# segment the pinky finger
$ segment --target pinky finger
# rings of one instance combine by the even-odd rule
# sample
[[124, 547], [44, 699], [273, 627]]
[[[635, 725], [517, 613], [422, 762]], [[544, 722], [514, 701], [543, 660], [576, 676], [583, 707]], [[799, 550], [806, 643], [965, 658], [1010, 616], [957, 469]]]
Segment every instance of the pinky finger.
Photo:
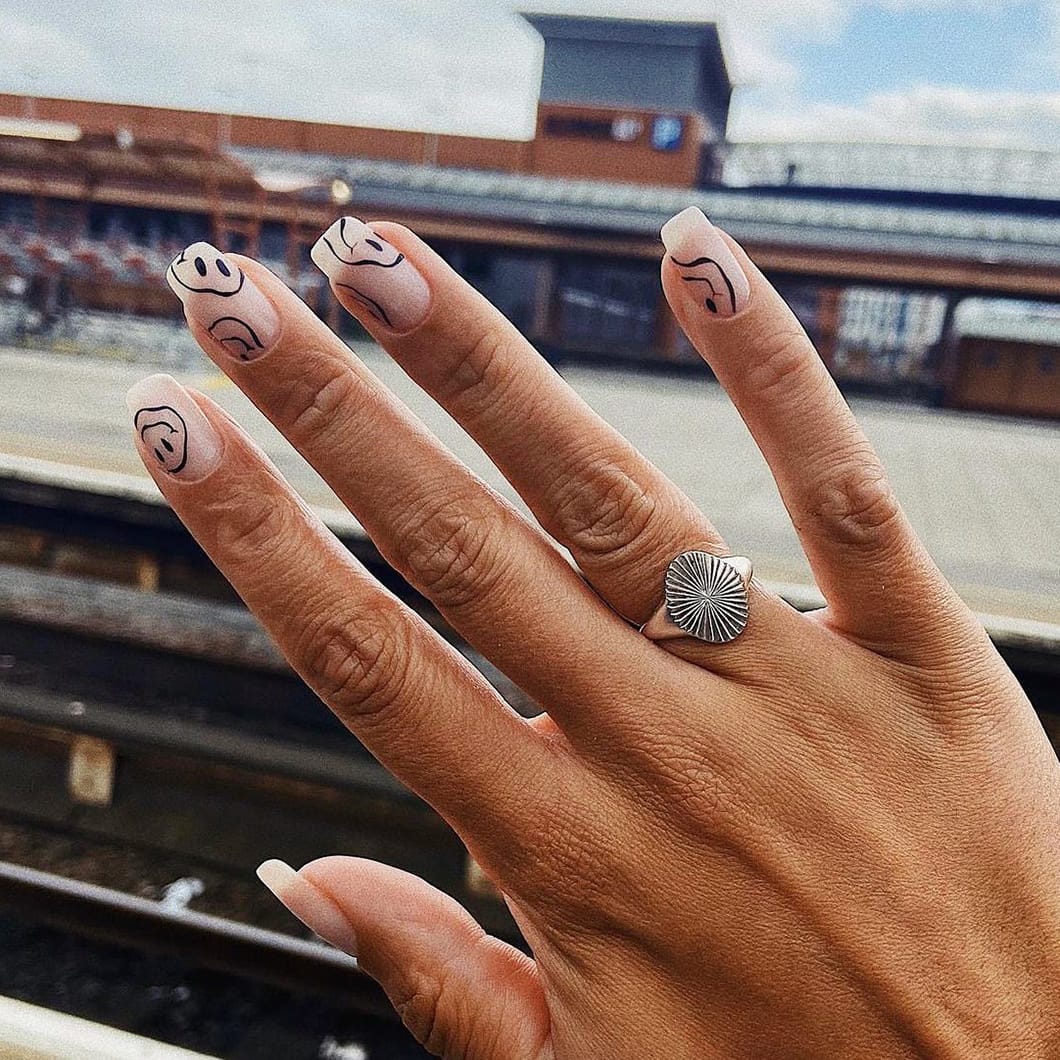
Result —
[[534, 961], [515, 948], [488, 935], [456, 901], [415, 876], [369, 860], [332, 855], [312, 862], [296, 872], [282, 861], [268, 860], [258, 870], [259, 878], [289, 910], [319, 936], [358, 958], [359, 966], [380, 982], [406, 1027], [427, 1050], [439, 1056], [481, 1057], [490, 1060], [547, 1060], [551, 1057], [549, 1017]]

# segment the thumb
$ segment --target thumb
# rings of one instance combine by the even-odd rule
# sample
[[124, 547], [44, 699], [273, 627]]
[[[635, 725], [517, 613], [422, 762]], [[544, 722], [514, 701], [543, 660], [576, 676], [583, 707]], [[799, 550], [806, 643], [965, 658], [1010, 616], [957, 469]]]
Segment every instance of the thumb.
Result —
[[380, 983], [407, 1028], [428, 1051], [447, 1060], [551, 1060], [549, 1015], [533, 960], [510, 945], [486, 934], [466, 910], [450, 897], [409, 873], [371, 861], [352, 857], [333, 856], [315, 860], [296, 872], [282, 861], [268, 860], [258, 870], [259, 878], [289, 910], [319, 936], [358, 958], [358, 965]]

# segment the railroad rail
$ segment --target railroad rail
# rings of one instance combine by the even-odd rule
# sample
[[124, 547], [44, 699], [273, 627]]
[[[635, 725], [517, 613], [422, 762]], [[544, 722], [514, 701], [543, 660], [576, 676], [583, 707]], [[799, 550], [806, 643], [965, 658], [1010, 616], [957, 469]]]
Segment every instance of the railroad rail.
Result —
[[[0, 817], [54, 832], [200, 865], [252, 887], [254, 867], [270, 855], [298, 863], [332, 850], [362, 853], [412, 871], [459, 898], [488, 930], [519, 944], [518, 930], [449, 827], [425, 804], [382, 769], [305, 687], [169, 510], [141, 496], [103, 493], [0, 475]], [[0, 911], [133, 951], [194, 956], [199, 963], [238, 978], [345, 999], [345, 1005], [372, 1018], [393, 1018], [382, 994], [343, 956], [305, 941], [199, 912], [166, 910], [158, 902], [0, 862]], [[1055, 743], [1060, 745], [1060, 630], [1041, 623], [988, 618], [990, 634], [1018, 676]], [[533, 710], [517, 688], [461, 642], [434, 609], [389, 568], [356, 526], [343, 526], [338, 536], [379, 578], [470, 658], [518, 709]], [[802, 586], [781, 586], [782, 594], [800, 608], [817, 606], [820, 598]]]
[[[192, 1059], [192, 1054], [263, 1060], [324, 1057], [417, 1058], [426, 1056], [401, 1026], [382, 989], [346, 955], [326, 945], [155, 902], [0, 861], [0, 922], [7, 933], [18, 935], [14, 922], [33, 933], [33, 957], [49, 964], [43, 982], [63, 978], [65, 1001], [93, 1022], [75, 1021], [86, 1033], [67, 1050], [62, 1048], [72, 1032], [69, 1019], [24, 1007], [42, 1002], [12, 972], [20, 957], [9, 954], [0, 971], [0, 992], [16, 992], [18, 999], [0, 999], [0, 1055], [45, 1060]], [[102, 982], [113, 989], [77, 992], [77, 987], [97, 976], [96, 962], [106, 968]], [[118, 967], [128, 970], [121, 993], [106, 976]], [[13, 1037], [18, 1051], [4, 1051]]]
[[502, 902], [485, 883], [457, 837], [435, 812], [382, 769], [293, 673], [250, 614], [241, 606], [10, 565], [0, 565], [0, 815], [82, 837], [177, 855], [224, 869], [236, 881], [251, 881], [257, 863], [274, 855], [298, 864], [326, 852], [364, 852], [423, 876], [461, 900], [494, 932], [518, 942], [518, 932]]
[[195, 964], [295, 991], [306, 991], [339, 998], [357, 1011], [390, 1019], [397, 1019], [381, 988], [346, 955], [328, 946], [186, 909], [178, 909], [106, 888], [0, 861], [0, 907], [73, 934], [124, 947], [192, 957]]

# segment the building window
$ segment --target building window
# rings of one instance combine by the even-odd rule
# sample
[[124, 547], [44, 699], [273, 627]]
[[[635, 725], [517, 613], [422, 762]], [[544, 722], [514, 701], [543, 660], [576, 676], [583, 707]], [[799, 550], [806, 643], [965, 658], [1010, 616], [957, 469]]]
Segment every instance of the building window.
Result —
[[657, 271], [649, 266], [623, 266], [593, 262], [562, 261], [559, 266], [556, 293], [556, 338], [561, 346], [569, 351], [621, 356], [631, 359], [648, 359], [653, 355], [660, 291]]
[[611, 140], [613, 136], [613, 122], [611, 118], [599, 118], [584, 116], [553, 115], [546, 116], [544, 127], [545, 135], [557, 137], [585, 139]]

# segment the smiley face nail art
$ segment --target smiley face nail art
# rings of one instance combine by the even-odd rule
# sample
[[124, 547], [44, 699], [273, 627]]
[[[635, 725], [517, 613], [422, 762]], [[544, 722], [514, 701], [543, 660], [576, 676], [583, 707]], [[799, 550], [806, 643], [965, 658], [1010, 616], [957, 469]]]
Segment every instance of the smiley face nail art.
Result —
[[237, 264], [205, 241], [189, 245], [170, 265], [166, 274], [167, 281], [184, 305], [187, 318], [206, 330], [218, 347], [235, 360], [246, 362], [255, 360], [269, 351], [279, 334], [281, 323], [274, 307]]
[[425, 280], [404, 254], [357, 218], [348, 216], [339, 219], [326, 230], [311, 250], [312, 261], [327, 275], [334, 290], [354, 310], [362, 310], [366, 316], [389, 329], [401, 333], [409, 331], [419, 325], [426, 316], [430, 301], [430, 292]]
[[229, 264], [220, 252], [207, 243], [201, 242], [187, 247], [169, 266], [169, 274], [178, 286], [193, 294], [214, 294], [220, 297], [228, 298], [237, 295], [246, 282], [245, 274], [236, 266]]
[[182, 481], [196, 481], [208, 475], [220, 461], [223, 449], [221, 438], [192, 397], [176, 380], [167, 375], [154, 375], [134, 385], [127, 395], [127, 403], [132, 416], [137, 446], [143, 460], [150, 470], [163, 472], [167, 477]]
[[738, 262], [718, 231], [697, 207], [689, 207], [662, 226], [661, 237], [668, 253], [668, 260], [678, 271], [679, 276], [698, 305], [708, 317], [729, 318], [742, 311], [749, 304], [750, 286]]
[[134, 424], [146, 450], [154, 455], [160, 465], [171, 474], [177, 474], [186, 467], [188, 450], [187, 425], [178, 411], [168, 405], [142, 407], [134, 414]]

